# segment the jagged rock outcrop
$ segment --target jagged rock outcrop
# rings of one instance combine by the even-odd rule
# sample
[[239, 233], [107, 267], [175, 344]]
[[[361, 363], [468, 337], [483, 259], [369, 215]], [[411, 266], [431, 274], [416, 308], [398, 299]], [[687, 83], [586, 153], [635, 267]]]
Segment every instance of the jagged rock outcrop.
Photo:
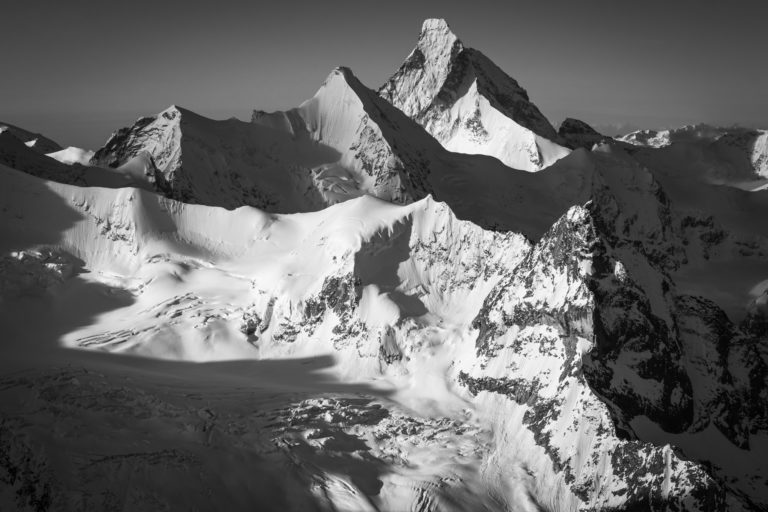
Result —
[[[589, 209], [576, 207], [569, 211], [542, 239], [507, 279], [500, 282], [484, 303], [473, 323], [477, 333], [476, 348], [479, 360], [459, 375], [459, 381], [487, 407], [499, 409], [494, 418], [501, 435], [513, 438], [508, 443], [523, 446], [530, 437], [537, 448], [528, 448], [524, 455], [542, 478], [541, 490], [563, 477], [568, 492], [559, 499], [563, 508], [578, 510], [649, 508], [692, 510], [716, 509], [724, 503], [726, 494], [724, 488], [697, 465], [687, 461], [673, 450], [627, 435], [616, 413], [632, 402], [628, 400], [617, 406], [605, 393], [607, 388], [594, 384], [595, 358], [604, 353], [606, 340], [596, 330], [595, 319], [603, 307], [591, 289], [595, 268], [594, 255], [605, 249]], [[522, 417], [522, 426], [516, 426], [508, 417]], [[667, 379], [662, 367], [654, 378]], [[600, 361], [600, 368], [614, 368], [613, 364]], [[546, 454], [546, 463], [536, 457], [537, 451]], [[500, 452], [498, 456], [503, 461], [512, 455]]]
[[424, 22], [416, 47], [398, 70], [379, 91], [381, 96], [418, 122], [446, 148], [456, 152], [494, 156], [510, 167], [531, 171], [542, 169], [568, 153], [567, 149], [559, 145], [556, 131], [529, 98], [527, 92], [479, 51], [465, 47], [442, 19], [429, 19]]
[[[714, 510], [756, 505], [765, 499], [759, 490], [764, 483], [758, 464], [736, 478], [714, 453], [732, 445], [746, 446], [751, 435], [760, 440], [765, 433], [766, 356], [762, 339], [741, 335], [716, 304], [677, 293], [662, 260], [655, 260], [656, 251], [639, 251], [632, 239], [638, 228], [630, 215], [627, 233], [617, 238], [611, 211], [600, 207], [610, 199], [596, 197], [586, 208], [574, 208], [549, 231], [508, 278], [500, 282], [489, 295], [473, 323], [479, 360], [460, 373], [459, 381], [481, 399], [490, 408], [503, 408], [495, 417], [499, 429], [522, 445], [529, 434], [550, 458], [556, 474], [562, 474], [574, 497], [571, 506], [586, 510], [630, 507], [693, 510]], [[689, 443], [677, 451], [660, 445], [685, 437], [708, 436], [709, 450], [694, 450]], [[520, 433], [508, 417], [521, 414], [527, 433]], [[735, 410], [750, 411], [742, 422], [733, 415]], [[713, 437], [706, 433], [713, 423], [721, 434]], [[656, 480], [661, 473], [675, 475], [670, 479]], [[739, 377], [730, 377], [727, 367], [739, 373]], [[537, 467], [536, 474], [547, 475], [547, 470]], [[595, 480], [595, 467], [600, 467], [601, 477]]]
[[[460, 222], [447, 232], [430, 224], [428, 232], [441, 234], [428, 242], [416, 234], [425, 229], [416, 216], [363, 243], [352, 262], [347, 259], [343, 279], [327, 277], [318, 292], [307, 299], [303, 314], [291, 316], [290, 325], [301, 325], [291, 342], [306, 343], [323, 331], [325, 321], [334, 326], [334, 349], [357, 365], [425, 371], [414, 363], [426, 347], [418, 317], [448, 310], [434, 304], [434, 293], [463, 296], [467, 308], [479, 311], [474, 318], [455, 319], [473, 336], [475, 356], [457, 356], [451, 375], [491, 417], [497, 435], [496, 454], [501, 467], [522, 463], [541, 478], [536, 491], [544, 495], [561, 488], [560, 506], [576, 510], [620, 509], [629, 507], [677, 510], [714, 510], [750, 506], [763, 480], [754, 466], [737, 482], [719, 462], [697, 452], [670, 446], [677, 436], [697, 437], [713, 423], [723, 434], [708, 442], [748, 447], [750, 435], [763, 436], [766, 430], [764, 405], [766, 356], [761, 340], [740, 334], [715, 304], [677, 292], [670, 274], [698, 249], [684, 245], [668, 199], [650, 173], [638, 167], [598, 169], [609, 161], [599, 153], [592, 200], [584, 207], [572, 207], [534, 246], [519, 242], [502, 250], [499, 238], [477, 239], [481, 231]], [[477, 247], [477, 254], [506, 254], [500, 267], [475, 262], [460, 272], [452, 272], [468, 247]], [[379, 262], [405, 259], [398, 266], [399, 280], [366, 260], [375, 254]], [[373, 297], [388, 299], [376, 304], [375, 311], [394, 311], [382, 328], [368, 316]], [[456, 240], [457, 233], [468, 241], [460, 244], [461, 251], [442, 253], [440, 239]], [[743, 376], [733, 377], [721, 368], [745, 368]], [[641, 187], [629, 193], [614, 180]], [[749, 411], [748, 419], [737, 420], [735, 410]], [[632, 210], [636, 204], [644, 204], [644, 215]], [[419, 294], [402, 294], [406, 285]], [[297, 311], [283, 303], [283, 310]], [[419, 275], [429, 269], [430, 278]]]

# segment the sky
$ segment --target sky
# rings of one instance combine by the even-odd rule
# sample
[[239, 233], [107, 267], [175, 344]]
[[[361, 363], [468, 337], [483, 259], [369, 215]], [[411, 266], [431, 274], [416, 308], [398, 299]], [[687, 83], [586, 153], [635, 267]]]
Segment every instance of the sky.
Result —
[[414, 45], [424, 18], [444, 17], [465, 45], [482, 51], [519, 82], [555, 127], [566, 117], [577, 117], [610, 134], [641, 128], [663, 128], [698, 122], [768, 128], [767, 1], [609, 0], [549, 1], [507, 0], [502, 2], [437, 0], [405, 1], [291, 1], [217, 0], [213, 2], [147, 0], [0, 0], [3, 47], [0, 51], [0, 120], [49, 136], [61, 144], [96, 149], [104, 143], [112, 131], [175, 104], [213, 118], [249, 118], [252, 109], [277, 110], [292, 108], [312, 96], [335, 66], [346, 65], [369, 87], [378, 88], [398, 67]]

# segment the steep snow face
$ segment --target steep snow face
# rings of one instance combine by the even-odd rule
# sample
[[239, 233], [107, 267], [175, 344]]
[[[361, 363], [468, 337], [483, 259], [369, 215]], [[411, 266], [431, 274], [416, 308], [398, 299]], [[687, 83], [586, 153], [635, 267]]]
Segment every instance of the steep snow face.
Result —
[[566, 118], [561, 124], [558, 129], [558, 135], [564, 142], [567, 147], [574, 149], [581, 147], [590, 150], [595, 145], [607, 140], [611, 140], [611, 138], [601, 134], [585, 122], [572, 118]]
[[464, 46], [452, 32], [444, 20], [429, 19], [424, 22], [417, 45], [400, 68], [379, 91], [382, 96], [424, 127], [446, 148], [456, 152], [494, 156], [510, 167], [531, 171], [542, 169], [568, 153], [568, 149], [555, 142], [559, 140], [554, 129], [529, 98], [526, 91], [481, 53]]
[[425, 196], [428, 192], [424, 181], [429, 171], [429, 162], [425, 155], [439, 154], [441, 148], [429, 136], [359, 82], [349, 69], [341, 67], [332, 72], [315, 95], [297, 108], [286, 112], [268, 113], [256, 110], [252, 118], [253, 123], [287, 132], [296, 140], [308, 140], [334, 149], [339, 155], [338, 160], [312, 169], [314, 179], [327, 204], [331, 204], [367, 193], [395, 203], [407, 203]]

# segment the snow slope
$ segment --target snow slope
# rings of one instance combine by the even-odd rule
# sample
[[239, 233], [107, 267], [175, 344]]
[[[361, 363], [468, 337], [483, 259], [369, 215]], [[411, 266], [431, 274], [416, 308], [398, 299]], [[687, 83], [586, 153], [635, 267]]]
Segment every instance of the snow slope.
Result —
[[430, 172], [431, 159], [440, 158], [444, 151], [425, 133], [396, 110], [379, 99], [356, 78], [349, 69], [341, 67], [332, 71], [316, 94], [297, 108], [286, 112], [267, 113], [260, 111], [253, 112], [252, 123], [270, 127], [288, 134], [296, 140], [308, 140], [334, 149], [340, 157], [337, 161], [313, 169], [313, 176], [326, 202], [330, 204], [366, 193], [391, 201], [402, 203], [413, 201], [426, 195], [425, 179]]
[[[660, 504], [685, 510], [737, 508], [758, 498], [765, 472], [759, 457], [743, 456], [738, 479], [733, 469], [704, 453], [667, 447], [670, 417], [716, 418], [724, 396], [738, 396], [752, 423], [713, 436], [715, 446], [738, 441], [749, 455], [763, 445], [765, 416], [752, 396], [761, 396], [759, 356], [752, 358], [753, 377], [728, 384], [699, 360], [702, 340], [717, 344], [705, 324], [701, 335], [658, 346], [663, 322], [692, 322], [697, 318], [717, 318], [717, 308], [685, 314], [674, 286], [667, 292], [655, 291], [668, 278], [666, 254], [678, 259], [667, 203], [651, 176], [636, 165], [617, 166], [610, 154], [579, 152], [592, 167], [591, 204], [567, 209], [534, 244], [519, 234], [491, 232], [456, 218], [446, 205], [427, 198], [402, 207], [366, 195], [313, 213], [277, 215], [246, 207], [233, 210], [180, 203], [143, 190], [83, 188], [49, 182], [4, 168], [0, 180], [3, 300], [8, 312], [2, 321], [15, 340], [2, 348], [14, 358], [32, 358], [30, 341], [45, 333], [54, 345], [150, 358], [135, 366], [102, 358], [97, 375], [72, 370], [40, 372], [4, 384], [22, 397], [30, 385], [44, 401], [16, 402], [11, 422], [30, 416], [42, 428], [58, 400], [68, 404], [61, 428], [86, 429], [78, 409], [94, 386], [114, 390], [111, 402], [88, 402], [100, 419], [132, 424], [131, 414], [147, 419], [121, 429], [118, 453], [142, 453], [138, 459], [119, 462], [130, 469], [146, 458], [168, 478], [169, 486], [150, 485], [151, 495], [128, 493], [137, 507], [176, 502], [169, 491], [196, 474], [210, 474], [236, 452], [241, 434], [252, 436], [253, 471], [259, 472], [258, 456], [296, 469], [279, 482], [303, 501], [290, 507], [404, 510], [423, 504], [454, 509], [575, 510]], [[235, 362], [302, 357], [311, 362], [329, 354], [336, 360], [332, 374], [344, 382], [374, 382], [375, 388], [350, 394], [320, 383], [313, 395], [298, 366], [281, 365], [296, 376], [292, 398], [279, 391], [289, 377], [259, 377], [254, 385]], [[53, 499], [64, 499], [62, 474], [95, 490], [94, 510], [104, 506], [109, 477], [64, 465], [63, 473], [49, 472], [52, 461], [44, 454], [27, 455], [35, 442], [12, 436], [6, 445], [13, 461], [51, 484]], [[209, 498], [243, 508], [236, 500], [258, 495], [212, 476]], [[198, 390], [185, 366], [172, 366], [171, 361], [221, 361], [221, 367], [201, 366], [219, 394]], [[102, 465], [116, 449], [98, 448], [96, 458], [65, 437], [53, 436], [48, 445]], [[49, 325], [31, 328], [17, 311], [22, 308], [48, 312]], [[742, 335], [725, 358], [745, 357], [757, 347]], [[252, 402], [265, 416], [245, 414], [237, 404], [252, 385]], [[694, 436], [709, 424], [693, 420], [675, 439]], [[190, 433], [170, 445], [163, 439], [176, 428]], [[92, 447], [115, 437], [89, 430]], [[148, 446], [127, 449], [138, 437], [155, 440]], [[655, 206], [639, 217], [633, 209], [638, 203]], [[636, 240], [657, 241], [639, 252]], [[688, 457], [714, 463], [708, 471]], [[109, 409], [116, 403], [130, 407], [125, 413]], [[201, 464], [209, 447], [219, 454]], [[214, 369], [231, 367], [235, 372], [226, 377]], [[162, 393], [163, 378], [177, 383]], [[122, 382], [127, 373], [144, 383]], [[159, 374], [141, 375], [141, 364]]]
[[69, 164], [75, 164], [88, 165], [91, 159], [94, 155], [93, 151], [83, 149], [71, 146], [61, 150], [49, 153], [46, 155], [62, 163]]
[[531, 171], [539, 170], [568, 154], [568, 149], [559, 145], [559, 139], [553, 127], [529, 99], [527, 92], [479, 51], [464, 46], [442, 19], [429, 19], [424, 22], [416, 47], [398, 70], [379, 91], [382, 96], [407, 115], [418, 122], [448, 150], [462, 153], [490, 155], [496, 157], [509, 167]]

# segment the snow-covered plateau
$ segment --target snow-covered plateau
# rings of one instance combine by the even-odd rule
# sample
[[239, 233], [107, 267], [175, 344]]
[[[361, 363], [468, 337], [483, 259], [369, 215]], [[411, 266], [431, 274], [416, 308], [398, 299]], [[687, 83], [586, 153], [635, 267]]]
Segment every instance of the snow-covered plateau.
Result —
[[414, 51], [386, 84], [374, 92], [343, 67], [332, 70], [313, 98], [286, 112], [254, 111], [251, 121], [211, 120], [176, 105], [115, 132], [100, 150], [65, 148], [40, 135], [0, 122], [0, 510], [528, 511], [759, 511], [768, 509], [768, 248], [766, 131], [700, 127], [606, 138], [581, 121], [567, 118], [556, 132], [520, 85], [479, 52], [463, 45], [443, 20], [426, 20]]

